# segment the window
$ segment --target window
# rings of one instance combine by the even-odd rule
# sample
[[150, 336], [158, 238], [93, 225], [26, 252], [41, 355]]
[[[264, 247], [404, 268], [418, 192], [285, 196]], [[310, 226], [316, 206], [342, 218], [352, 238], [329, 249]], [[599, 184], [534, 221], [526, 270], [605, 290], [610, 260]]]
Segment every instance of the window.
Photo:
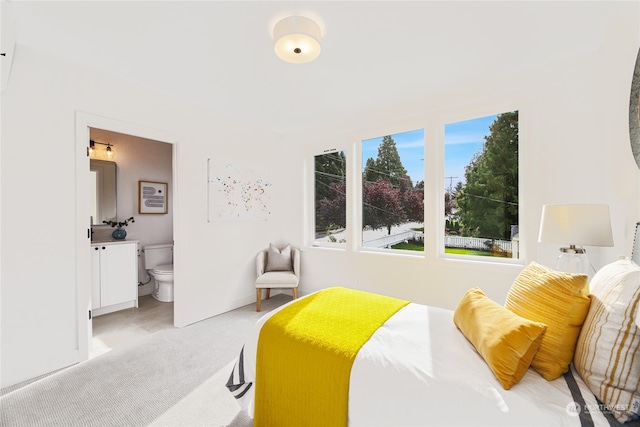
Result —
[[315, 224], [314, 245], [346, 246], [347, 237], [346, 222], [346, 151], [333, 151], [314, 156], [314, 186]]
[[424, 129], [379, 137], [362, 141], [362, 247], [381, 248], [424, 251]]
[[519, 258], [519, 242], [518, 229], [519, 219], [518, 186], [519, 163], [518, 148], [518, 111], [513, 111], [445, 125], [445, 157], [444, 250], [446, 254]]

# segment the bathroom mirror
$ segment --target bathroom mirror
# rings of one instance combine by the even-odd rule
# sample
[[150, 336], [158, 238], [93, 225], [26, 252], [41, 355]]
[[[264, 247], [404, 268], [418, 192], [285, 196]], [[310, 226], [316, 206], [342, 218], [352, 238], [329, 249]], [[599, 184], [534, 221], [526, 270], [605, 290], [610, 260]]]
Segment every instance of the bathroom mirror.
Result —
[[116, 163], [108, 161], [90, 159], [90, 185], [91, 191], [90, 204], [91, 225], [103, 225], [103, 221], [115, 220], [116, 216]]
[[640, 169], [640, 49], [639, 49], [635, 64], [632, 81], [630, 98], [629, 113], [629, 128], [631, 147], [637, 165]]

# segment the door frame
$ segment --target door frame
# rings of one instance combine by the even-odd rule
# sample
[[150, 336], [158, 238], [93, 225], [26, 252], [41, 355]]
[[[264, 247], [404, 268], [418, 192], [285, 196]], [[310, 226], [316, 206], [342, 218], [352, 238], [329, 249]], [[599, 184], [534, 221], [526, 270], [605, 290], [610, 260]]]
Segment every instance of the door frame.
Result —
[[173, 211], [173, 228], [174, 244], [178, 240], [176, 223], [178, 217], [177, 202], [179, 190], [177, 183], [177, 156], [178, 140], [176, 136], [169, 132], [110, 118], [104, 117], [81, 111], [75, 112], [76, 171], [75, 175], [76, 187], [76, 272], [77, 306], [77, 341], [79, 362], [88, 360], [91, 348], [92, 336], [92, 321], [89, 314], [91, 307], [91, 259], [90, 255], [91, 235], [91, 228], [89, 210], [90, 201], [89, 174], [90, 169], [88, 151], [90, 136], [90, 128], [97, 128], [109, 131], [130, 135], [172, 144], [172, 167], [173, 195], [171, 203]]

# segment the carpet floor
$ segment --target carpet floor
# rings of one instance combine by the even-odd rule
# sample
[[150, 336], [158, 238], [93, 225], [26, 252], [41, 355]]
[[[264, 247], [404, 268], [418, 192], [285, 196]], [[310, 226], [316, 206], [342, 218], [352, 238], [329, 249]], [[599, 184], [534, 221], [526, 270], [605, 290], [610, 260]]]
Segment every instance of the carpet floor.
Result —
[[239, 410], [239, 406], [224, 386], [245, 338], [257, 320], [267, 312], [291, 300], [290, 296], [280, 294], [262, 302], [262, 312], [256, 314], [254, 303], [189, 326], [156, 332], [137, 342], [120, 347], [93, 359], [57, 372], [0, 397], [0, 426], [75, 426], [90, 427], [97, 426], [222, 426], [247, 427], [252, 425], [252, 420]]

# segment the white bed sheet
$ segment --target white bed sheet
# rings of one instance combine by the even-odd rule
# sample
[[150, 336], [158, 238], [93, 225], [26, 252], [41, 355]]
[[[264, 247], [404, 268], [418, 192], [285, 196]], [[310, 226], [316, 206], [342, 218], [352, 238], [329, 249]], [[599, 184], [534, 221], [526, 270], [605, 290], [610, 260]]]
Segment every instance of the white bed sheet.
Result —
[[[358, 353], [351, 371], [349, 398], [349, 426], [513, 426], [578, 426], [585, 425], [608, 426], [611, 422], [598, 409], [597, 401], [575, 371], [571, 373], [581, 397], [574, 398], [564, 376], [549, 383], [531, 368], [521, 381], [509, 390], [504, 390], [482, 358], [454, 324], [452, 311], [434, 307], [411, 303], [398, 312], [379, 328]], [[257, 344], [260, 328], [276, 310], [266, 314], [256, 325], [242, 350], [242, 358], [234, 369], [230, 383], [244, 383], [245, 387], [235, 394], [244, 410], [253, 416], [253, 398]], [[581, 404], [577, 411], [575, 403]]]

